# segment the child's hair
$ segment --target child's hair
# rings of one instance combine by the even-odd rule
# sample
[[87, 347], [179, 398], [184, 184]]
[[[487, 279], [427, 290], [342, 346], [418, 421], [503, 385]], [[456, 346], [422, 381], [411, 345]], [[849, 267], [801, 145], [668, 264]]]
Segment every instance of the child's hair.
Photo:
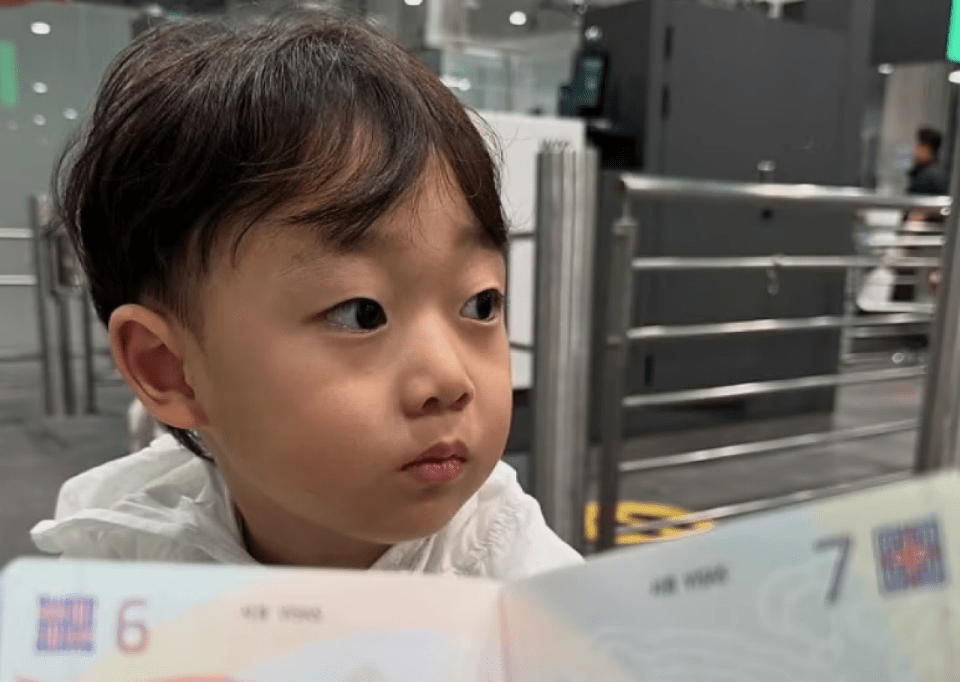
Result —
[[[415, 189], [431, 156], [442, 160], [453, 187], [459, 189], [493, 248], [505, 249], [507, 234], [499, 195], [497, 169], [485, 141], [456, 97], [413, 55], [361, 20], [336, 13], [303, 10], [258, 23], [234, 24], [218, 20], [194, 20], [163, 26], [139, 38], [119, 55], [102, 83], [91, 119], [65, 152], [53, 177], [58, 216], [66, 226], [83, 263], [98, 316], [106, 325], [112, 312], [123, 304], [148, 302], [163, 307], [199, 336], [202, 311], [193, 296], [219, 248], [235, 257], [242, 236], [275, 210], [308, 193], [317, 205], [287, 221], [313, 231], [324, 244], [343, 251], [360, 245], [376, 221]], [[195, 433], [170, 428], [181, 443], [202, 457], [205, 451]]]

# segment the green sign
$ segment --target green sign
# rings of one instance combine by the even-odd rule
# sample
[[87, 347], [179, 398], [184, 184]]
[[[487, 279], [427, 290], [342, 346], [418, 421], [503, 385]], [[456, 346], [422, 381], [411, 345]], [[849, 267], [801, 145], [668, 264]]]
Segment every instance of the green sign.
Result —
[[17, 107], [19, 102], [18, 79], [18, 72], [16, 60], [16, 52], [14, 43], [7, 41], [0, 41], [0, 108], [12, 109]]
[[947, 59], [954, 62], [960, 62], [960, 0], [953, 0], [947, 47]]

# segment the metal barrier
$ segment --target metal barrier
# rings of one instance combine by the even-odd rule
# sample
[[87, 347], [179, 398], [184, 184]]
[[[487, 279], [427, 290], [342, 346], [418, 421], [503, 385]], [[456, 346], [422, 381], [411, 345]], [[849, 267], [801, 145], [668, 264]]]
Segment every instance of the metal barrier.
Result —
[[536, 270], [533, 358], [533, 489], [547, 520], [559, 535], [578, 548], [583, 545], [584, 474], [583, 456], [588, 444], [587, 422], [583, 417], [588, 409], [593, 257], [595, 230], [597, 154], [593, 149], [581, 152], [550, 145], [538, 155], [538, 201], [535, 266]]
[[[609, 272], [611, 297], [603, 361], [601, 445], [599, 449], [600, 548], [611, 548], [618, 533], [615, 520], [620, 475], [702, 463], [728, 461], [890, 435], [917, 429], [917, 419], [903, 420], [710, 448], [635, 461], [622, 461], [623, 410], [820, 388], [871, 384], [927, 376], [922, 366], [908, 366], [695, 389], [647, 395], [625, 395], [624, 384], [628, 343], [836, 329], [841, 330], [841, 359], [845, 365], [854, 365], [857, 338], [895, 334], [903, 330], [929, 334], [935, 307], [932, 303], [860, 317], [856, 310], [856, 289], [862, 269], [880, 267], [913, 268], [918, 272], [941, 265], [941, 258], [929, 256], [944, 245], [944, 236], [909, 233], [894, 236], [858, 255], [727, 257], [714, 258], [634, 257], [634, 244], [640, 227], [633, 213], [635, 201], [719, 202], [770, 207], [789, 205], [846, 211], [874, 208], [948, 214], [950, 198], [888, 196], [851, 188], [691, 181], [624, 174], [622, 178], [622, 214], [612, 227], [614, 241]], [[549, 523], [573, 546], [583, 547], [586, 460], [591, 453], [587, 436], [590, 306], [592, 299], [596, 156], [547, 146], [539, 154], [537, 231], [510, 235], [515, 239], [535, 238], [537, 278], [534, 344], [511, 344], [514, 348], [534, 351], [533, 487]], [[759, 319], [707, 324], [631, 326], [632, 277], [636, 272], [725, 271], [749, 268], [775, 274], [783, 270], [848, 271], [848, 294], [842, 314], [793, 319]], [[956, 386], [960, 385], [960, 274], [951, 275], [957, 258], [956, 215], [951, 213], [940, 293], [942, 315], [934, 328], [931, 370], [925, 400], [920, 443], [915, 468], [920, 471], [952, 464], [958, 431]], [[896, 480], [907, 472], [819, 489], [803, 490], [771, 499], [748, 501], [621, 529], [625, 533], [639, 533], [754, 512]], [[902, 249], [926, 249], [919, 258]]]
[[65, 232], [54, 224], [52, 217], [52, 205], [48, 194], [38, 194], [29, 198], [30, 228], [0, 227], [0, 240], [30, 242], [34, 274], [0, 275], [0, 287], [31, 287], [34, 291], [38, 352], [26, 358], [40, 362], [44, 412], [49, 416], [75, 416], [80, 412], [74, 365], [74, 352], [71, 326], [72, 308], [79, 306], [81, 321], [81, 357], [84, 392], [84, 413], [97, 413], [91, 309], [88, 296], [83, 283], [81, 269]]
[[[635, 240], [640, 226], [634, 215], [634, 201], [724, 202], [729, 204], [773, 206], [791, 205], [846, 210], [876, 208], [946, 212], [951, 203], [948, 197], [906, 197], [882, 195], [851, 188], [693, 181], [625, 174], [621, 177], [622, 215], [613, 225], [614, 247], [609, 277], [611, 297], [604, 355], [604, 389], [601, 398], [603, 416], [600, 473], [600, 528], [598, 548], [612, 548], [617, 532], [615, 516], [620, 474], [760, 455], [823, 444], [877, 437], [916, 428], [912, 420], [728, 446], [630, 462], [621, 462], [623, 410], [826, 387], [883, 382], [924, 375], [924, 368], [914, 367], [844, 373], [645, 395], [625, 395], [624, 380], [629, 342], [640, 340], [652, 341], [837, 328], [847, 330], [868, 326], [896, 327], [930, 322], [928, 314], [893, 314], [858, 320], [849, 305], [842, 316], [826, 316], [798, 319], [763, 319], [714, 324], [632, 327], [632, 278], [637, 272], [760, 269], [776, 273], [787, 269], [847, 270], [890, 265], [891, 259], [865, 256], [786, 256], [718, 258], [633, 257]], [[915, 468], [924, 470], [953, 461], [956, 436], [956, 390], [944, 390], [944, 384], [960, 385], [959, 339], [957, 331], [960, 292], [951, 275], [957, 245], [953, 228], [945, 256], [941, 311], [936, 338], [944, 338], [933, 358], [924, 415], [925, 427]], [[779, 498], [746, 502], [628, 528], [634, 533], [748, 513], [886, 482], [902, 474], [824, 489], [799, 491]], [[938, 258], [896, 257], [897, 268], [933, 268], [941, 265]], [[955, 227], [957, 217], [951, 214], [951, 225]]]

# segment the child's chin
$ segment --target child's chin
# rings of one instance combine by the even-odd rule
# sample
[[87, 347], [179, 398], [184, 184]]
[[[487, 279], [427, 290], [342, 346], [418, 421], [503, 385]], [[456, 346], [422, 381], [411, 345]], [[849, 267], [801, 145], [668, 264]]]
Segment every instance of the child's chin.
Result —
[[458, 508], [453, 508], [448, 510], [436, 509], [422, 510], [418, 513], [412, 513], [391, 519], [372, 534], [377, 536], [375, 540], [380, 543], [393, 545], [398, 543], [416, 540], [431, 536], [444, 528], [457, 512]]

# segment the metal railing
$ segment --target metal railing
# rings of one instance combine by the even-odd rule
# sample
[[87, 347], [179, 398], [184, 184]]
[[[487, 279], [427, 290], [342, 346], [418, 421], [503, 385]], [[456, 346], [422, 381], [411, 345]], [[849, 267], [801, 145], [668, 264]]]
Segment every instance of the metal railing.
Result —
[[[894, 314], [858, 319], [849, 305], [843, 314], [794, 319], [761, 319], [709, 324], [632, 326], [633, 277], [640, 272], [714, 271], [758, 269], [776, 273], [785, 270], [849, 270], [895, 265], [901, 268], [932, 268], [940, 265], [940, 258], [849, 256], [793, 256], [693, 258], [683, 257], [634, 257], [634, 244], [641, 226], [634, 214], [635, 203], [656, 201], [709, 202], [763, 206], [793, 205], [843, 211], [872, 208], [947, 212], [952, 201], [947, 197], [908, 197], [881, 195], [853, 188], [693, 181], [627, 174], [621, 175], [622, 212], [611, 228], [614, 240], [609, 274], [610, 300], [603, 365], [602, 434], [599, 489], [600, 509], [598, 548], [613, 547], [618, 532], [615, 518], [620, 474], [751, 457], [826, 444], [884, 436], [917, 428], [914, 419], [707, 449], [635, 461], [622, 461], [623, 410], [797, 391], [806, 389], [886, 382], [926, 375], [923, 367], [847, 372], [644, 395], [627, 395], [624, 388], [629, 343], [811, 330], [914, 326], [931, 322], [931, 316], [924, 313]], [[938, 344], [931, 367], [950, 366], [949, 372], [930, 370], [924, 420], [927, 430], [938, 424], [939, 441], [922, 437], [915, 467], [920, 471], [952, 462], [956, 420], [956, 391], [942, 390], [943, 383], [960, 384], [955, 356], [960, 347], [954, 328], [957, 324], [958, 283], [951, 280], [955, 230], [950, 230], [945, 260], [942, 316], [938, 318], [940, 334], [947, 332], [947, 341]], [[784, 496], [740, 503], [623, 529], [635, 533], [743, 514], [886, 482], [907, 475], [898, 474], [823, 489], [798, 491]], [[928, 238], [922, 246], [935, 246]]]
[[[584, 543], [584, 507], [588, 460], [595, 453], [599, 460], [599, 549], [612, 547], [619, 533], [635, 534], [745, 514], [894, 481], [909, 475], [910, 471], [733, 504], [618, 529], [615, 523], [620, 475], [714, 462], [727, 462], [920, 430], [915, 468], [919, 472], [954, 464], [958, 429], [960, 373], [960, 273], [954, 273], [960, 249], [956, 238], [957, 216], [948, 197], [889, 196], [852, 188], [694, 181], [627, 174], [621, 175], [621, 216], [612, 224], [611, 262], [604, 265], [610, 286], [602, 359], [600, 449], [591, 453], [588, 437], [590, 344], [593, 246], [596, 241], [595, 210], [596, 157], [591, 154], [547, 148], [539, 156], [537, 230], [513, 237], [536, 240], [535, 330], [533, 344], [511, 344], [511, 348], [534, 351], [533, 487], [548, 521], [565, 540], [581, 548]], [[638, 203], [683, 201], [763, 206], [794, 206], [846, 212], [874, 208], [950, 215], [944, 234], [871, 234], [871, 247], [855, 255], [715, 257], [636, 257], [634, 245], [641, 227], [634, 213]], [[802, 390], [876, 384], [927, 377], [922, 419], [904, 419], [716, 447], [623, 462], [624, 411], [785, 393]], [[843, 312], [809, 317], [754, 319], [714, 323], [632, 326], [633, 279], [639, 272], [727, 272], [738, 270], [766, 271], [773, 281], [785, 270], [848, 274]], [[624, 389], [629, 344], [768, 335], [839, 330], [840, 360], [836, 373], [629, 396]], [[906, 309], [858, 315], [856, 289], [860, 273], [875, 267], [919, 273], [943, 265], [938, 308], [931, 299]], [[930, 367], [905, 366], [864, 371], [855, 369], [858, 340], [918, 333], [931, 336]]]
[[[943, 211], [951, 204], [948, 198], [913, 198], [882, 196], [856, 189], [704, 182], [625, 175], [623, 179], [623, 216], [615, 224], [614, 262], [609, 273], [614, 292], [602, 391], [601, 504], [602, 542], [609, 546], [616, 534], [611, 526], [619, 475], [710, 462], [718, 462], [886, 436], [917, 429], [916, 420], [904, 420], [718, 447], [636, 461], [621, 461], [622, 410], [785, 393], [806, 389], [861, 385], [923, 377], [924, 367], [910, 367], [801, 377], [645, 395], [624, 395], [626, 345], [635, 342], [656, 342], [838, 329], [848, 357], [852, 340], [869, 332], [880, 335], [904, 329], [928, 331], [932, 310], [888, 313], [858, 318], [850, 295], [843, 313], [786, 319], [757, 319], [705, 324], [630, 326], [630, 296], [632, 275], [639, 272], [766, 270], [771, 277], [785, 270], [860, 272], [864, 268], [895, 266], [921, 268], [939, 266], [940, 258], [913, 258], [904, 253], [860, 255], [729, 257], [712, 258], [634, 257], [633, 242], [639, 228], [631, 214], [634, 202], [645, 199], [760, 203], [765, 206], [816, 204], [849, 212], [855, 208], [874, 207]], [[538, 210], [536, 231], [511, 234], [512, 239], [536, 240], [535, 332], [532, 344], [510, 343], [514, 350], [533, 351], [533, 488], [549, 523], [568, 542], [582, 548], [588, 443], [589, 383], [593, 247], [596, 241], [596, 156], [547, 146], [538, 157]], [[800, 491], [784, 497], [735, 504], [670, 521], [657, 521], [623, 530], [634, 533], [756, 510], [851, 489], [858, 483], [812, 491]], [[944, 240], [914, 235], [887, 240], [890, 247], [938, 247]]]
[[82, 280], [80, 268], [65, 232], [54, 225], [50, 197], [43, 193], [29, 198], [30, 228], [0, 227], [0, 240], [30, 243], [33, 273], [24, 273], [0, 275], [0, 287], [33, 288], [38, 351], [22, 359], [39, 361], [41, 371], [41, 382], [44, 410], [48, 416], [75, 416], [80, 412], [75, 367], [75, 353], [72, 326], [73, 311], [79, 309], [81, 334], [79, 353], [81, 364], [81, 379], [84, 390], [83, 411], [89, 415], [97, 412], [96, 383], [90, 302]]

